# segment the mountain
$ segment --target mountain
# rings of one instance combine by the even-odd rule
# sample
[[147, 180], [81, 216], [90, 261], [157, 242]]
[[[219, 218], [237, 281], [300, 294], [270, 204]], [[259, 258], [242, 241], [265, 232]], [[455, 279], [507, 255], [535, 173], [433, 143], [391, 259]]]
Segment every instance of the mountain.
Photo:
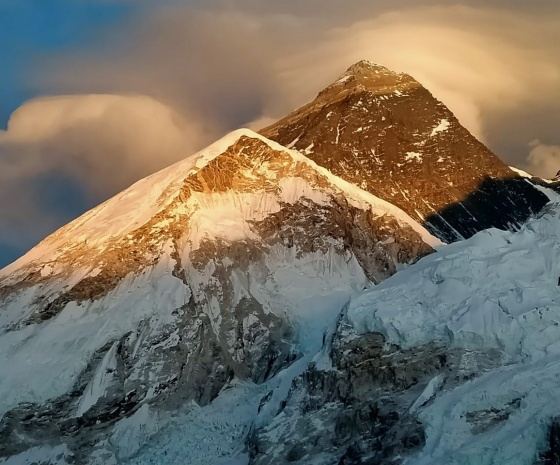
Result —
[[[198, 153], [144, 179], [60, 229], [0, 273], [0, 464], [104, 465], [109, 464], [269, 465], [450, 464], [528, 464], [560, 454], [560, 415], [557, 411], [557, 323], [559, 206], [552, 203], [518, 226], [529, 215], [556, 194], [513, 173], [462, 127], [447, 109], [411, 78], [361, 61], [307, 105], [260, 134], [245, 129], [235, 131]], [[484, 227], [515, 227], [516, 232]]]
[[554, 203], [516, 232], [488, 229], [466, 240], [442, 248], [373, 288], [353, 297], [343, 313], [327, 344], [332, 368], [312, 367], [294, 381], [283, 412], [252, 437], [255, 464], [374, 464], [405, 463], [411, 465], [515, 464], [520, 465], [555, 464], [559, 455], [560, 397], [560, 305], [559, 276], [560, 204]]
[[[201, 152], [143, 180], [53, 234], [20, 259], [0, 272], [1, 323], [0, 330], [0, 372], [7, 374], [0, 379], [0, 457], [29, 458], [37, 447], [76, 463], [87, 463], [94, 457], [122, 461], [132, 454], [127, 437], [138, 433], [121, 433], [122, 423], [138, 415], [160, 415], [188, 405], [205, 406], [236, 380], [260, 386], [298, 360], [302, 370], [321, 347], [323, 334], [332, 325], [351, 294], [384, 279], [442, 244], [403, 211], [344, 181], [299, 154], [245, 129], [232, 133]], [[132, 422], [133, 429], [142, 425]]]
[[430, 92], [409, 75], [395, 72], [364, 60], [352, 66], [336, 81], [318, 94], [315, 100], [261, 131], [263, 135], [288, 147], [298, 150], [334, 174], [399, 207], [446, 242], [467, 238], [477, 232], [490, 227], [505, 229], [522, 224], [530, 215], [538, 212], [547, 201], [547, 197], [523, 180], [463, 127], [447, 107], [432, 96]]

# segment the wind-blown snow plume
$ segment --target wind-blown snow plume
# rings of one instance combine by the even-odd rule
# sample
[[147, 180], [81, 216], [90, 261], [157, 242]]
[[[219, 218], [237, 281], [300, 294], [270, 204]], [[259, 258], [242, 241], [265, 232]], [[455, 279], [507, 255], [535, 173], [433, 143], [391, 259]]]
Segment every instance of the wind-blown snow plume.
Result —
[[553, 178], [560, 169], [560, 145], [547, 145], [538, 140], [535, 140], [529, 143], [530, 151], [528, 161], [525, 165], [527, 170], [537, 176], [545, 178]]
[[[556, 132], [554, 122], [560, 114], [559, 102], [560, 13], [556, 7], [531, 3], [531, 7], [494, 2], [491, 7], [472, 1], [450, 6], [407, 1], [385, 3], [352, 1], [342, 10], [337, 2], [275, 3], [238, 0], [230, 3], [227, 9], [220, 1], [203, 6], [174, 6], [152, 11], [110, 37], [111, 53], [104, 53], [102, 43], [92, 55], [59, 57], [40, 74], [39, 85], [54, 93], [70, 89], [74, 92], [111, 92], [127, 90], [150, 94], [197, 113], [205, 122], [222, 130], [230, 130], [253, 121], [252, 129], [278, 118], [313, 97], [317, 89], [325, 86], [353, 62], [366, 59], [413, 75], [451, 108], [461, 121], [475, 136], [485, 138], [496, 152], [503, 154], [511, 164], [518, 165], [527, 157], [526, 145], [531, 139], [555, 140]], [[133, 51], [127, 45], [132, 39], [136, 45]], [[512, 135], [517, 145], [511, 150]], [[534, 117], [527, 117], [528, 107]]]

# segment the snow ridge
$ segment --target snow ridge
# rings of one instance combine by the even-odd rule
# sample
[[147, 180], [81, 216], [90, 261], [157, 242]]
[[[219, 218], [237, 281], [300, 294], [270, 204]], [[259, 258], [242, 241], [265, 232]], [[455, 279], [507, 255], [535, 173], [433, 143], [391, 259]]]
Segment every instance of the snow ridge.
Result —
[[44, 263], [54, 262], [62, 250], [62, 245], [70, 240], [74, 244], [85, 243], [89, 246], [100, 245], [114, 237], [121, 237], [146, 223], [170, 204], [180, 190], [183, 180], [194, 174], [224, 152], [242, 137], [247, 137], [265, 142], [271, 149], [288, 153], [294, 161], [305, 163], [326, 178], [343, 192], [356, 206], [363, 208], [367, 205], [378, 215], [392, 215], [402, 224], [409, 226], [420, 234], [425, 243], [433, 247], [440, 247], [443, 243], [433, 236], [422, 226], [399, 208], [349, 183], [334, 175], [297, 151], [289, 149], [248, 129], [240, 129], [230, 133], [201, 151], [183, 160], [137, 182], [127, 189], [58, 230], [22, 257], [0, 271], [0, 279], [8, 276], [31, 262]]

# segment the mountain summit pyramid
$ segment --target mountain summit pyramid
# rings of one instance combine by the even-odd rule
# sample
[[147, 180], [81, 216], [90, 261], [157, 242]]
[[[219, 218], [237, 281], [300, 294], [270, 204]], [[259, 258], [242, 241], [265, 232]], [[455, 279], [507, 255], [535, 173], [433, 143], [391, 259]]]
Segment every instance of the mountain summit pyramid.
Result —
[[546, 196], [522, 179], [463, 127], [449, 109], [412, 77], [366, 61], [360, 61], [352, 66], [333, 83], [318, 94], [316, 99], [260, 132], [268, 138], [301, 151], [307, 156], [336, 175], [401, 208], [446, 242], [468, 237], [481, 230], [491, 227], [505, 228], [520, 224], [531, 214], [539, 211], [548, 200]]

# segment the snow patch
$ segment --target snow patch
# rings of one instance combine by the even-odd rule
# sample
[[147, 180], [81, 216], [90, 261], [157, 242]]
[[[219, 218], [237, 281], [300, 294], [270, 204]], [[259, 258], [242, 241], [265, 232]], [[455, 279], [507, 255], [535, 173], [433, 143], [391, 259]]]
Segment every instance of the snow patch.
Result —
[[[509, 166], [510, 170], [511, 170], [520, 176], [526, 178], [532, 178], [535, 177], [527, 172], [515, 167], [511, 166]], [[552, 181], [547, 181], [550, 182]]]
[[119, 344], [115, 342], [106, 354], [96, 372], [94, 377], [87, 386], [78, 405], [76, 416], [80, 417], [96, 404], [99, 399], [103, 397], [106, 391], [114, 380], [117, 367], [116, 352]]
[[346, 82], [352, 78], [352, 75], [348, 74], [350, 75], [344, 75], [337, 80], [336, 83], [342, 83]]
[[4, 459], [0, 459], [0, 463], [4, 465], [34, 465], [46, 463], [50, 465], [69, 465], [74, 462], [71, 451], [69, 451], [65, 445], [59, 445], [54, 447], [44, 446], [31, 448], [23, 452]]
[[419, 162], [423, 161], [422, 160], [422, 154], [417, 152], [407, 152], [405, 157], [405, 161], [408, 161], [415, 160]]
[[449, 128], [450, 124], [448, 120], [446, 119], [441, 119], [439, 123], [436, 127], [434, 127], [429, 137], [433, 137], [437, 135], [438, 133], [446, 131]]
[[314, 143], [312, 143], [308, 145], [303, 151], [305, 154], [309, 154], [312, 153], [312, 150], [314, 146]]
[[157, 412], [153, 411], [148, 404], [144, 404], [132, 415], [123, 419], [118, 422], [112, 432], [110, 443], [117, 449], [117, 458], [121, 461], [132, 457], [137, 454], [140, 450], [160, 429], [160, 424]]

